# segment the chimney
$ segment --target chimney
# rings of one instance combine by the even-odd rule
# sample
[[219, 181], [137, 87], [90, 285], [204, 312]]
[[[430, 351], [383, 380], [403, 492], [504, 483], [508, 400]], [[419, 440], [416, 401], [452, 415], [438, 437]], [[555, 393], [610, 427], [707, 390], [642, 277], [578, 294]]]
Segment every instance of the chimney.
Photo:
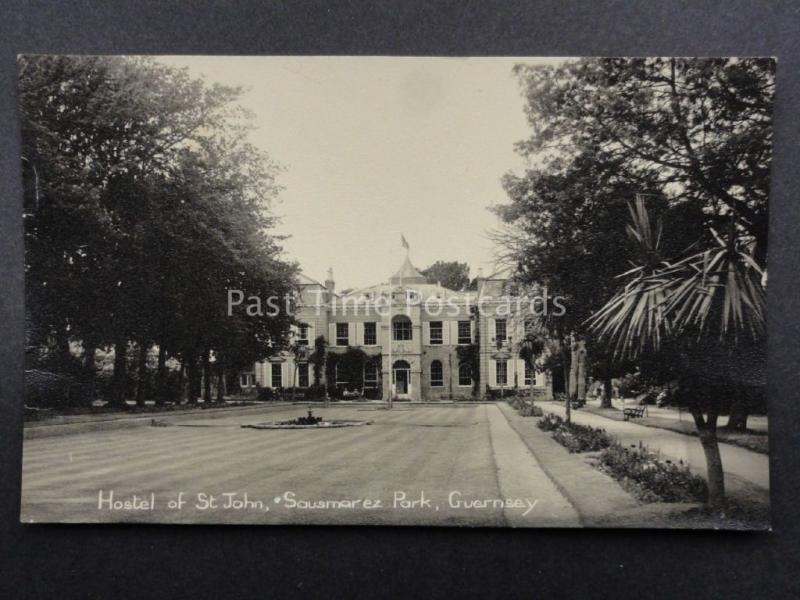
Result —
[[482, 295], [483, 287], [485, 280], [484, 272], [482, 267], [479, 267], [477, 273], [476, 281], [477, 285], [477, 292], [479, 296]]
[[332, 297], [335, 290], [335, 282], [333, 278], [333, 271], [331, 267], [328, 270], [327, 278], [324, 283], [327, 290], [327, 294], [326, 295], [329, 302]]

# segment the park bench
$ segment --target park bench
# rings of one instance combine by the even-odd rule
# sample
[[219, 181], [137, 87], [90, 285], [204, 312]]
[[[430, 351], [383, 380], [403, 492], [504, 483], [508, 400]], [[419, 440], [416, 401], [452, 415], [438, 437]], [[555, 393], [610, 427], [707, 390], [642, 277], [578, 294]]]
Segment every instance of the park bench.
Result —
[[644, 414], [646, 410], [646, 407], [633, 407], [629, 408], [624, 408], [623, 410], [624, 420], [627, 421], [631, 418], [641, 418]]

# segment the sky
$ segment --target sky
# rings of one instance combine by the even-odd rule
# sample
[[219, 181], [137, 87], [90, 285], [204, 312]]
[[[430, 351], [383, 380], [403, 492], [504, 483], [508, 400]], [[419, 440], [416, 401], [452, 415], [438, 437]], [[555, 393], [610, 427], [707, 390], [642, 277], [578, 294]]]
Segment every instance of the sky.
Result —
[[298, 262], [304, 274], [321, 282], [332, 267], [337, 289], [365, 287], [388, 280], [404, 260], [401, 233], [409, 241], [411, 261], [421, 270], [437, 260], [467, 262], [473, 278], [481, 267], [487, 275], [496, 269], [494, 248], [486, 233], [499, 225], [488, 207], [508, 202], [500, 180], [507, 171], [522, 172], [526, 161], [514, 152], [513, 144], [530, 136], [519, 85], [511, 70], [515, 64], [555, 62], [561, 59], [509, 58], [292, 57], [217, 57], [184, 56], [159, 58], [163, 63], [188, 68], [191, 74], [213, 82], [246, 87], [239, 103], [255, 115], [250, 140], [284, 168], [277, 181], [283, 188], [273, 211], [281, 218], [276, 232], [290, 236], [283, 244], [287, 258]]

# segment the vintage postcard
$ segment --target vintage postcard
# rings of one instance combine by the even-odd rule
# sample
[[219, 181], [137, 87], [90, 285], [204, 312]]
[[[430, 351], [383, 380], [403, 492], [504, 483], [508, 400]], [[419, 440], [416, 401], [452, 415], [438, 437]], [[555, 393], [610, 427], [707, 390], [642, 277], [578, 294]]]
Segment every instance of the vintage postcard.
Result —
[[24, 200], [26, 297], [25, 418], [20, 519], [25, 523], [175, 523], [768, 529], [770, 525], [765, 346], [768, 207], [776, 62], [769, 58], [685, 58], [84, 56], [24, 55], [17, 58]]

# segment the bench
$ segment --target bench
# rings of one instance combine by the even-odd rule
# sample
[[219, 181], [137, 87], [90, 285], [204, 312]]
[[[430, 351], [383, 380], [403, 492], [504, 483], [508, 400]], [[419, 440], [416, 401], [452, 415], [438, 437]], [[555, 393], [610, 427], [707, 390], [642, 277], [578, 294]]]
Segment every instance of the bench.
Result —
[[641, 418], [644, 414], [646, 410], [646, 407], [637, 407], [633, 408], [624, 408], [623, 410], [624, 420], [627, 421], [631, 418]]

